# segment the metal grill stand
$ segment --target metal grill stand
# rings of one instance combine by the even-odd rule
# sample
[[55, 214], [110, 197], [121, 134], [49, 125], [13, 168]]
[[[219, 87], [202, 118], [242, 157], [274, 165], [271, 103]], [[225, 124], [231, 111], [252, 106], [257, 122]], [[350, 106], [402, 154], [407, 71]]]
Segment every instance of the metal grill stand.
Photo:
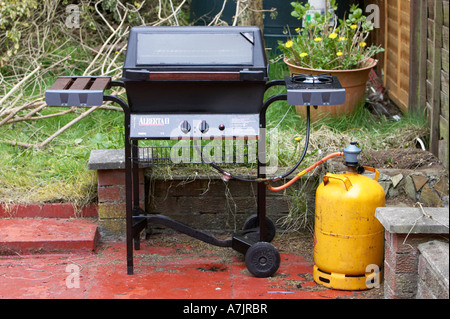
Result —
[[[275, 237], [275, 227], [273, 222], [266, 217], [266, 187], [264, 183], [256, 183], [257, 193], [257, 214], [249, 218], [244, 225], [243, 231], [236, 233], [230, 240], [220, 240], [208, 233], [188, 226], [163, 215], [155, 214], [148, 214], [139, 207], [139, 189], [138, 172], [140, 161], [138, 139], [130, 138], [130, 109], [124, 101], [118, 97], [105, 95], [103, 100], [116, 102], [123, 108], [125, 115], [125, 158], [126, 180], [126, 227], [127, 249], [127, 274], [133, 274], [133, 250], [140, 250], [140, 233], [149, 225], [162, 225], [213, 245], [221, 247], [230, 247], [246, 255], [246, 264], [252, 274], [258, 277], [267, 277], [276, 272], [280, 264], [280, 257], [277, 249], [269, 243]], [[287, 95], [283, 94], [272, 97], [263, 105], [260, 116], [259, 128], [265, 128], [265, 113], [267, 109], [273, 102], [287, 99]], [[265, 137], [262, 133], [258, 142], [258, 158], [265, 158]], [[263, 165], [259, 159], [257, 163], [258, 172], [257, 179], [265, 179], [266, 175], [261, 173]], [[274, 81], [267, 84], [267, 88], [276, 85], [285, 85], [284, 81]], [[152, 164], [145, 160], [143, 164]]]

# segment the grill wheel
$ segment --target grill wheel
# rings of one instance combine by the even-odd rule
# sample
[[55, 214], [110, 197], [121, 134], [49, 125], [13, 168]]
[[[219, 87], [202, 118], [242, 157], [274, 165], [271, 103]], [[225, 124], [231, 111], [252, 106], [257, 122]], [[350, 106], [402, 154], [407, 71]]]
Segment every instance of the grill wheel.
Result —
[[[266, 217], [266, 238], [263, 240], [269, 243], [272, 241], [276, 234], [276, 229], [275, 225], [271, 219]], [[251, 216], [245, 221], [243, 228], [243, 230], [247, 230], [259, 227], [259, 224], [257, 215], [256, 214]], [[259, 237], [259, 233], [258, 231], [258, 235]]]
[[277, 249], [272, 244], [265, 242], [258, 242], [250, 247], [247, 251], [245, 256], [245, 260], [246, 266], [250, 273], [257, 277], [262, 278], [269, 277], [275, 273], [278, 269], [280, 265], [280, 255]]

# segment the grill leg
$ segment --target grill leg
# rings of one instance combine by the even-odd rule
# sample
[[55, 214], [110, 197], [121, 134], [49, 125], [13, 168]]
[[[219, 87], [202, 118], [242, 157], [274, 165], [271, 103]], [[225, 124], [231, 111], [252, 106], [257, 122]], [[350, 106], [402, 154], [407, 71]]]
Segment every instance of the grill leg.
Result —
[[131, 147], [129, 139], [129, 133], [127, 137], [127, 132], [125, 132], [125, 158], [126, 178], [126, 182], [125, 186], [126, 190], [126, 227], [127, 261], [127, 274], [132, 276], [133, 272], [133, 221], [132, 198], [132, 165], [130, 157], [131, 155]]
[[130, 116], [129, 112], [125, 112], [125, 163], [126, 177], [125, 181], [126, 195], [126, 231], [127, 253], [127, 274], [132, 276], [133, 272], [133, 223], [132, 190], [132, 167], [131, 154], [130, 131], [129, 124], [130, 120]]
[[[133, 216], [138, 215], [140, 207], [139, 204], [139, 176], [138, 153], [138, 140], [132, 140], [132, 156], [133, 160], [131, 161], [132, 165], [132, 185], [133, 207]], [[134, 250], [140, 250], [140, 232], [133, 229], [134, 231], [133, 237], [134, 241]]]
[[265, 241], [267, 231], [266, 218], [266, 185], [263, 183], [258, 183], [257, 186], [257, 207], [258, 215], [260, 230], [260, 241]]
[[[266, 176], [265, 172], [266, 154], [266, 127], [265, 112], [260, 113], [260, 138], [258, 142], [258, 151], [257, 172], [258, 178], [265, 178]], [[266, 223], [266, 185], [263, 183], [257, 183], [257, 213], [259, 221], [260, 233], [260, 241], [264, 241], [266, 237], [267, 230]]]
[[115, 96], [109, 95], [104, 95], [103, 98], [104, 101], [111, 101], [119, 104], [124, 111], [125, 137], [124, 135], [125, 143], [125, 168], [126, 174], [125, 178], [126, 200], [126, 242], [127, 264], [127, 274], [132, 276], [133, 272], [133, 227], [132, 194], [132, 170], [131, 155], [130, 132], [130, 110], [126, 102], [120, 98]]

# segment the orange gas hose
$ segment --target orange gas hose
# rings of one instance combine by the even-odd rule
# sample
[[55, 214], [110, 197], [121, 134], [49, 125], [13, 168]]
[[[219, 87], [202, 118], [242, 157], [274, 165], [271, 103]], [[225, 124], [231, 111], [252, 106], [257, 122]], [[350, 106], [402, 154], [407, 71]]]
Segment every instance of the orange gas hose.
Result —
[[276, 187], [271, 186], [268, 182], [266, 185], [270, 191], [280, 191], [285, 189], [293, 184], [301, 177], [326, 161], [334, 157], [340, 156], [344, 156], [344, 152], [336, 152], [328, 155], [324, 157], [323, 158], [304, 170], [299, 173], [293, 178], [288, 182], [280, 186]]

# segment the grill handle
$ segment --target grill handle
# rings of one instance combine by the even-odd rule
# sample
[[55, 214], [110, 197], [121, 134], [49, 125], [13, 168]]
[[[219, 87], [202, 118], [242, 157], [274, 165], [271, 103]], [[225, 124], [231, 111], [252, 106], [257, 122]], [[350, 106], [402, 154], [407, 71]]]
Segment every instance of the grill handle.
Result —
[[243, 81], [268, 81], [268, 79], [265, 75], [265, 72], [263, 71], [257, 71], [243, 70], [239, 72], [240, 74], [240, 80]]
[[149, 80], [150, 74], [151, 73], [147, 70], [126, 70], [125, 73], [125, 78], [130, 80], [143, 81]]
[[127, 80], [138, 81], [166, 81], [164, 80], [173, 81], [225, 81], [266, 81], [265, 73], [262, 71], [257, 71], [243, 70], [238, 72], [222, 71], [211, 72], [197, 71], [151, 71], [140, 69], [142, 70], [125, 70], [125, 77]]

